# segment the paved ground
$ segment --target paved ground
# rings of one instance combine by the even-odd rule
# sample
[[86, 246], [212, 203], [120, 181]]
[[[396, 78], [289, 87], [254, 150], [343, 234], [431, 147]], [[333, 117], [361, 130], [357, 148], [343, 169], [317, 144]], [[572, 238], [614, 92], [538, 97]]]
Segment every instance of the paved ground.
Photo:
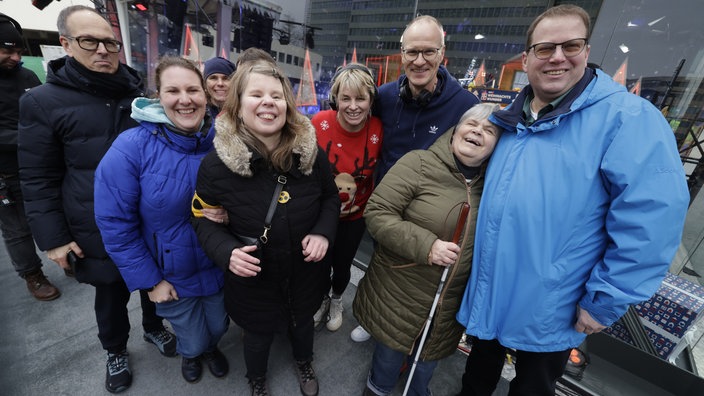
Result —
[[[55, 264], [45, 261], [44, 271], [63, 294], [59, 299], [49, 302], [37, 302], [30, 297], [22, 280], [18, 278], [12, 269], [4, 249], [0, 246], [0, 368], [0, 394], [5, 396], [66, 395], [110, 395], [104, 388], [105, 354], [99, 345], [92, 307], [94, 292], [92, 287], [76, 283], [73, 279], [65, 277]], [[242, 332], [233, 323], [220, 345], [231, 365], [230, 373], [223, 379], [215, 379], [207, 370], [198, 384], [187, 384], [180, 375], [180, 358], [166, 358], [161, 356], [153, 346], [142, 340], [138, 294], [133, 294], [129, 307], [132, 329], [128, 347], [134, 378], [133, 386], [123, 395], [249, 395], [249, 388], [246, 381], [240, 338]], [[350, 305], [356, 288], [351, 284], [343, 298], [345, 305], [343, 328], [333, 334], [325, 329], [316, 334], [314, 367], [320, 379], [320, 395], [344, 396], [361, 394], [370, 364], [373, 342], [355, 343], [349, 339], [349, 333], [357, 324], [351, 313]], [[270, 357], [269, 381], [272, 394], [278, 396], [299, 394], [289, 344], [280, 336]], [[432, 385], [435, 396], [453, 395], [460, 390], [459, 380], [464, 366], [464, 356], [458, 352], [438, 366]], [[404, 383], [400, 383], [397, 394], [401, 394]], [[357, 280], [362, 271], [355, 271]]]
[[[94, 294], [93, 288], [66, 277], [55, 264], [45, 260], [45, 272], [64, 295], [52, 302], [39, 302], [32, 299], [25, 288], [25, 283], [15, 275], [4, 248], [0, 245], [0, 368], [0, 396], [67, 395], [110, 395], [104, 388], [105, 354], [99, 345], [92, 307]], [[230, 372], [224, 379], [216, 379], [206, 371], [198, 384], [187, 384], [180, 375], [180, 358], [163, 358], [152, 345], [143, 341], [140, 320], [139, 297], [134, 293], [129, 307], [132, 330], [128, 347], [134, 378], [133, 386], [122, 395], [250, 395], [245, 375], [239, 329], [234, 323], [219, 345], [232, 365]], [[374, 342], [355, 343], [349, 339], [349, 333], [357, 324], [351, 313], [351, 303], [357, 283], [363, 272], [353, 267], [353, 279], [343, 298], [345, 308], [343, 326], [338, 332], [332, 333], [324, 329], [316, 334], [314, 367], [319, 377], [321, 396], [337, 396], [360, 395], [366, 380]], [[271, 354], [268, 378], [272, 394], [278, 396], [299, 394], [289, 346], [282, 337], [278, 337]], [[436, 370], [431, 386], [434, 396], [453, 395], [459, 391], [465, 356], [459, 351], [442, 361]], [[370, 246], [363, 244], [357, 257], [363, 262], [367, 262]], [[493, 396], [506, 395], [507, 382], [504, 378]], [[647, 382], [637, 394], [657, 395], [659, 391], [649, 392]], [[394, 395], [401, 395], [406, 378], [400, 380]], [[510, 378], [512, 368], [507, 365], [504, 372], [505, 378]], [[697, 349], [700, 357], [704, 342], [700, 342]], [[699, 363], [701, 372], [704, 363]]]

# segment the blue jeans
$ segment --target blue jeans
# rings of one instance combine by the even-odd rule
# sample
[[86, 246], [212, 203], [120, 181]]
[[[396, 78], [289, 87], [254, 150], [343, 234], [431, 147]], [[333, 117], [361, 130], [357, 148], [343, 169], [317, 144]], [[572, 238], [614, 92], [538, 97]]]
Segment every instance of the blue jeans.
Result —
[[[408, 374], [410, 372], [415, 354], [415, 348], [410, 356], [398, 351], [394, 350], [379, 342], [377, 342], [373, 355], [371, 368], [367, 382], [367, 387], [377, 394], [383, 396], [391, 394], [398, 380], [404, 361], [408, 362]], [[410, 388], [408, 394], [415, 396], [426, 396], [431, 395], [429, 388], [429, 384], [433, 374], [434, 370], [437, 365], [438, 361], [418, 361], [413, 376]]]
[[177, 351], [182, 357], [195, 358], [204, 352], [215, 350], [217, 344], [228, 328], [229, 320], [224, 307], [224, 293], [221, 289], [218, 293], [210, 296], [190, 297], [163, 303], [156, 304], [157, 314], [170, 322], [176, 335], [177, 341]]
[[25, 215], [23, 198], [18, 177], [14, 176], [1, 179], [6, 185], [7, 191], [14, 203], [6, 206], [0, 206], [0, 228], [2, 235], [8, 254], [16, 272], [21, 276], [23, 276], [31, 272], [41, 269], [42, 263], [36, 252], [36, 247]]

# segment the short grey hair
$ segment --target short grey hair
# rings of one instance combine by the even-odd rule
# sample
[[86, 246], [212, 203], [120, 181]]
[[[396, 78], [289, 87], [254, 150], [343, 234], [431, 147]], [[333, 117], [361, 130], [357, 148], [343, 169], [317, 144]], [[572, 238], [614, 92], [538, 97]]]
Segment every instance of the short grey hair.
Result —
[[441, 44], [444, 48], [445, 42], [445, 37], [443, 25], [439, 21], [439, 20], [434, 17], [430, 15], [420, 15], [413, 19], [406, 27], [402, 35], [400, 41], [402, 47], [403, 45], [403, 38], [407, 30], [413, 26], [419, 23], [430, 23], [436, 25], [440, 33], [441, 40]]
[[70, 6], [63, 9], [60, 12], [57, 19], [57, 29], [60, 36], [69, 36], [72, 34], [68, 31], [67, 24], [67, 20], [69, 16], [76, 12], [83, 11], [87, 11], [92, 12], [98, 15], [102, 18], [104, 18], [96, 9], [88, 6], [82, 5], [76, 5], [74, 6]]
[[488, 119], [491, 114], [501, 109], [498, 104], [488, 103], [480, 103], [472, 107], [463, 114], [458, 122], [458, 125], [471, 118], [475, 120], [482, 121]]

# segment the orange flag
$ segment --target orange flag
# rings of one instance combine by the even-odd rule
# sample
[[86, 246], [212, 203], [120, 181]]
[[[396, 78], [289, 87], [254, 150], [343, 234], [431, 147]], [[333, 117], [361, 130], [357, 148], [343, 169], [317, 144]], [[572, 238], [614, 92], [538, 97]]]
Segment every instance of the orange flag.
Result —
[[637, 95], [640, 96], [642, 83], [642, 77], [639, 77], [639, 79], [637, 81], [629, 91], [629, 92]]
[[622, 85], [627, 86], [626, 85], [628, 58], [626, 58], [622, 64], [617, 70], [615, 74], [613, 76], [613, 80], [618, 83]]
[[309, 50], [306, 48], [303, 72], [302, 72], [296, 100], [296, 106], [317, 106], [317, 99], [312, 71], [309, 54]]

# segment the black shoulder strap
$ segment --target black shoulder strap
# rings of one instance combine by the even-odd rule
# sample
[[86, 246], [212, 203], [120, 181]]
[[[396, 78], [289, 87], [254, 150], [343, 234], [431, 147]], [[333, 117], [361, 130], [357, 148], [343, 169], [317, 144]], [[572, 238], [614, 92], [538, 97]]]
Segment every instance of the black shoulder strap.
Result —
[[271, 221], [277, 205], [279, 197], [284, 186], [287, 182], [287, 179], [285, 175], [279, 175], [277, 178], [277, 184], [273, 195], [270, 204], [265, 220], [264, 228], [264, 232], [259, 238], [262, 243], [265, 244], [269, 241], [267, 236], [268, 232], [271, 227]]

